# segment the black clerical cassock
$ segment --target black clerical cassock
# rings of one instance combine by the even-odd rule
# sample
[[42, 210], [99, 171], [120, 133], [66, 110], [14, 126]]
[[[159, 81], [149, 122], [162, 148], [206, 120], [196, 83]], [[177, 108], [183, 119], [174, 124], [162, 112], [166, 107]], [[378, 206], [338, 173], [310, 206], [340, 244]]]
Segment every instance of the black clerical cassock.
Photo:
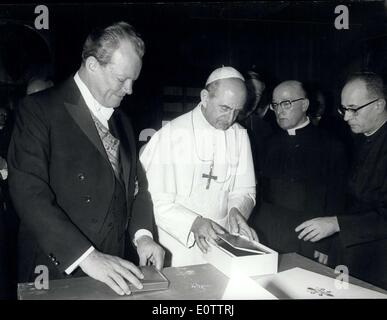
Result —
[[340, 239], [343, 246], [343, 254], [341, 263], [347, 266], [351, 275], [381, 287], [387, 290], [387, 122], [377, 132], [370, 136], [358, 135], [355, 146], [357, 151], [352, 169], [349, 176], [349, 185], [347, 189], [349, 193], [349, 200], [346, 213], [338, 217], [340, 229]]
[[259, 191], [260, 199], [257, 203], [257, 209], [252, 222], [262, 243], [281, 253], [296, 252], [312, 258], [314, 249], [330, 255], [330, 262], [334, 263], [333, 251], [329, 251], [331, 239], [321, 240], [315, 244], [298, 239], [295, 228], [304, 221], [317, 217], [336, 215], [342, 211], [345, 203], [344, 190], [347, 164], [343, 146], [336, 140], [325, 132], [310, 124], [305, 127], [296, 130], [294, 135], [290, 135], [287, 131], [283, 130], [272, 137], [268, 142], [267, 152], [264, 156], [262, 167], [259, 174]]

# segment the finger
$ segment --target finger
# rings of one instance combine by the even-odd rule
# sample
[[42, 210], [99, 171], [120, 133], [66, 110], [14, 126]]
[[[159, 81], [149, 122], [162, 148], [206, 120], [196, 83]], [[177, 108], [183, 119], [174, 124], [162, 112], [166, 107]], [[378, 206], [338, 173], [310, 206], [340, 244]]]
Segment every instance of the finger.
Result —
[[313, 243], [314, 243], [322, 239], [322, 237], [321, 233], [318, 233], [317, 235], [309, 240], [310, 241]]
[[202, 252], [205, 253], [207, 252], [206, 249], [203, 245], [201, 240], [202, 238], [198, 236], [195, 236], [195, 240], [197, 245]]
[[208, 234], [209, 240], [211, 243], [215, 243], [215, 240], [218, 240], [219, 238], [217, 234], [213, 228], [210, 228]]
[[314, 252], [314, 258], [317, 259], [319, 257], [320, 253], [316, 250]]
[[132, 263], [128, 261], [117, 257], [119, 264], [126, 269], [127, 269], [137, 277], [137, 278], [142, 279], [144, 278], [144, 276], [142, 272], [141, 273], [141, 269], [136, 266]]
[[109, 274], [110, 278], [114, 280], [114, 281], [121, 289], [126, 295], [129, 295], [131, 292], [128, 285], [121, 275], [116, 272], [113, 272]]
[[258, 236], [255, 230], [251, 228], [252, 238], [253, 240], [258, 242], [259, 241]]
[[327, 264], [328, 260], [328, 255], [324, 254], [320, 254], [319, 262], [325, 265]]
[[235, 218], [231, 216], [229, 220], [230, 233], [232, 234], [236, 234], [239, 233], [239, 226]]
[[160, 250], [162, 249], [158, 250], [157, 249], [156, 255], [155, 253], [152, 257], [152, 262], [154, 266], [155, 264], [156, 269], [161, 270], [163, 266], [164, 261], [164, 257], [165, 253], [164, 250]]
[[[205, 252], [208, 252], [210, 248], [209, 243], [207, 242], [207, 238], [202, 237], [201, 239], [200, 237], [200, 239], [202, 246], [205, 250]], [[208, 241], [211, 239], [209, 237]]]
[[207, 253], [208, 245], [203, 237], [201, 237], [198, 239], [199, 247], [203, 253]]
[[248, 230], [244, 230], [243, 228], [240, 228], [238, 235], [247, 239], [250, 240], [250, 234], [246, 231]]
[[309, 227], [305, 227], [302, 232], [300, 232], [299, 236], [298, 234], [298, 239], [302, 239], [314, 229], [314, 227], [312, 226], [307, 226]]
[[200, 247], [201, 244], [199, 242], [199, 237], [197, 233], [194, 233], [194, 237], [196, 245], [200, 248], [198, 249], [202, 249]]
[[103, 282], [107, 285], [114, 291], [119, 295], [124, 295], [124, 291], [119, 287], [115, 281], [114, 281], [109, 276], [105, 279], [101, 281]]
[[250, 228], [246, 228], [240, 227], [239, 235], [243, 236], [244, 237], [249, 240], [252, 240], [252, 234], [250, 230]]
[[298, 232], [307, 227], [310, 226], [311, 222], [311, 220], [307, 220], [309, 221], [306, 221], [302, 223], [295, 228], [295, 232]]
[[240, 224], [240, 229], [242, 233], [243, 235], [243, 233], [247, 236], [249, 240], [253, 240], [253, 237], [252, 230], [247, 224], [245, 221], [241, 221]]
[[142, 253], [140, 254], [139, 255], [139, 265], [141, 266], [145, 266], [147, 264], [148, 258], [146, 254]]
[[212, 227], [214, 231], [218, 234], [224, 234], [225, 232], [223, 228], [216, 223], [212, 223]]
[[[116, 265], [115, 267], [115, 271], [122, 277], [134, 285], [136, 288], [141, 289], [143, 288], [143, 286], [139, 279], [131, 272], [127, 269], [119, 265]], [[119, 282], [120, 287], [124, 289]], [[115, 278], [112, 279], [116, 280]]]
[[317, 230], [313, 230], [307, 234], [304, 238], [303, 240], [305, 241], [309, 241], [314, 238], [319, 234], [319, 231]]

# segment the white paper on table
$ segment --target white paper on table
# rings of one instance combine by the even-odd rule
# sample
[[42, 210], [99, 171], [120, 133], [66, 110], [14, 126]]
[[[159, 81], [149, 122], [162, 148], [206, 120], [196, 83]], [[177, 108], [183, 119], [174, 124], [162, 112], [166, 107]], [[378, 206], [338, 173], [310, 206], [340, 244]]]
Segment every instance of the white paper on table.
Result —
[[256, 278], [255, 281], [278, 298], [299, 299], [387, 299], [387, 295], [349, 283], [341, 284], [339, 280], [312, 272], [301, 268], [294, 268], [273, 275]]
[[247, 276], [241, 275], [235, 275], [230, 278], [226, 288], [223, 295], [222, 300], [277, 300], [277, 298], [265, 289], [255, 281]]

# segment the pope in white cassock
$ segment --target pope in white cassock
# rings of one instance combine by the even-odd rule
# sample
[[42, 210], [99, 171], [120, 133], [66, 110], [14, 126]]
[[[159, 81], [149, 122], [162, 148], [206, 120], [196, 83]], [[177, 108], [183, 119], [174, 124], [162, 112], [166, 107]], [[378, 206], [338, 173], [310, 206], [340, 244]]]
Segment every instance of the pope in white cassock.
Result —
[[140, 160], [146, 172], [154, 207], [155, 221], [158, 229], [159, 241], [171, 254], [171, 266], [179, 266], [205, 263], [202, 253], [210, 249], [209, 244], [218, 239], [218, 235], [226, 232], [242, 234], [250, 239], [258, 240], [255, 231], [248, 226], [246, 222], [255, 204], [255, 176], [249, 139], [246, 130], [234, 122], [238, 114], [243, 108], [246, 101], [247, 92], [243, 76], [232, 67], [222, 67], [211, 73], [201, 94], [201, 103], [191, 111], [173, 120], [155, 133], [143, 151]]

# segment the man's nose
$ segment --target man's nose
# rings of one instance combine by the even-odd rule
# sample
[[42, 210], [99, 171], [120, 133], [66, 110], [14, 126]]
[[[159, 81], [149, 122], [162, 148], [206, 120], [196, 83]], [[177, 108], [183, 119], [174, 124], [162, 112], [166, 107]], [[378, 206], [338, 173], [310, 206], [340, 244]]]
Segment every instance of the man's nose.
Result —
[[344, 114], [344, 121], [347, 121], [353, 117], [352, 113], [346, 110]]
[[129, 95], [132, 94], [133, 82], [132, 80], [128, 79], [129, 80], [125, 81], [123, 88], [125, 92], [125, 94]]
[[233, 123], [237, 117], [239, 112], [238, 110], [233, 110], [229, 112], [228, 122], [231, 123]]
[[278, 106], [276, 111], [277, 115], [282, 115], [286, 113], [286, 110], [280, 105]]

